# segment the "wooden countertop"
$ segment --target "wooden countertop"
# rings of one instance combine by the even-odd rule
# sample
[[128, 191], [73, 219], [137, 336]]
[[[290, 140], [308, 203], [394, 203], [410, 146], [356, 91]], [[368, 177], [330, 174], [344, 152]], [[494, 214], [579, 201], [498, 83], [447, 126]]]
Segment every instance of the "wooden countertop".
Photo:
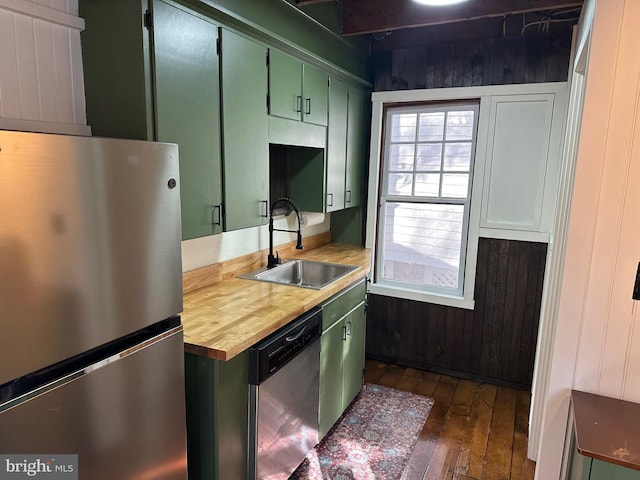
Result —
[[577, 450], [582, 455], [636, 470], [640, 470], [640, 404], [573, 390], [571, 394]]
[[304, 250], [299, 253], [284, 258], [300, 258], [353, 265], [360, 267], [321, 290], [317, 290], [235, 278], [229, 278], [185, 294], [182, 321], [184, 329], [185, 352], [220, 360], [229, 360], [308, 310], [324, 301], [351, 284], [367, 275], [370, 269], [370, 250], [348, 244], [331, 243], [309, 250]]

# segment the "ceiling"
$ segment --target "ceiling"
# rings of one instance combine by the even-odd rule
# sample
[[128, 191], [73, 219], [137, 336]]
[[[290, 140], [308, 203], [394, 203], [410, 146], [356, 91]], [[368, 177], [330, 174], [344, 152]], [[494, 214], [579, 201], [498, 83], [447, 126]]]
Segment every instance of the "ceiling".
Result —
[[470, 0], [464, 3], [446, 7], [431, 7], [418, 4], [411, 0], [293, 0], [299, 9], [326, 25], [327, 9], [333, 10], [336, 25], [330, 26], [344, 36], [368, 36], [373, 50], [403, 48], [416, 45], [447, 41], [529, 34], [533, 32], [544, 32], [571, 28], [577, 21], [584, 0]]

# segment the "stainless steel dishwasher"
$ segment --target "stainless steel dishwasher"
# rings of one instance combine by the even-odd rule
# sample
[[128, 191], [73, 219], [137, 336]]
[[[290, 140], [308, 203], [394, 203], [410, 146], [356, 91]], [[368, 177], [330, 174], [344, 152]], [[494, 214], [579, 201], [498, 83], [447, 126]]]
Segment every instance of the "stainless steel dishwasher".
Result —
[[318, 442], [319, 371], [320, 367], [320, 338], [322, 322], [322, 310], [318, 307], [311, 310], [249, 349], [249, 373], [250, 404], [249, 417], [249, 453], [248, 478], [264, 480], [286, 480]]

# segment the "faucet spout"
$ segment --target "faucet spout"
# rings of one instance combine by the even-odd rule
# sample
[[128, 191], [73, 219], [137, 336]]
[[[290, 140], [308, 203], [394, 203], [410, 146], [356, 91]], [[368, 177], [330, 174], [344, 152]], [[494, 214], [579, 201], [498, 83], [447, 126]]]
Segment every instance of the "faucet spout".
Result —
[[[281, 197], [272, 203], [269, 216], [269, 252], [267, 262], [267, 268], [272, 268], [280, 263], [280, 259], [279, 256], [274, 256], [273, 247], [273, 232], [277, 231], [295, 233], [297, 234], [296, 249], [303, 249], [302, 241], [301, 226], [302, 223], [300, 211], [293, 201], [287, 197]], [[281, 203], [285, 203], [291, 207], [296, 213], [298, 224], [297, 230], [292, 230], [274, 229], [273, 213], [276, 206]]]

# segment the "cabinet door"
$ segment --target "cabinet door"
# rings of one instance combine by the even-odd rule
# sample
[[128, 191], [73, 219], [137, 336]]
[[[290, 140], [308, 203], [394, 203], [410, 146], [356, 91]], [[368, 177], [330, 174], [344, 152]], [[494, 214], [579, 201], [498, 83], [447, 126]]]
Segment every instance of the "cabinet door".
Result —
[[347, 120], [348, 88], [346, 84], [332, 78], [329, 87], [329, 121], [327, 131], [327, 153], [326, 212], [330, 212], [344, 208], [345, 171], [347, 147]]
[[365, 143], [365, 138], [368, 115], [368, 110], [367, 105], [368, 95], [366, 91], [355, 87], [349, 87], [349, 95], [348, 106], [349, 112], [348, 116], [346, 165], [345, 186], [345, 208], [360, 206], [362, 202], [362, 186], [364, 181]]
[[303, 86], [302, 90], [304, 98], [303, 111], [303, 121], [319, 125], [326, 126], [327, 122], [328, 88], [328, 75], [324, 72], [314, 67], [304, 64], [303, 67]]
[[302, 66], [300, 61], [295, 58], [273, 49], [269, 49], [269, 114], [272, 115], [295, 120], [301, 120], [303, 102], [302, 93]]
[[346, 338], [344, 342], [343, 361], [343, 391], [342, 400], [344, 409], [348, 406], [362, 388], [363, 382], [364, 361], [365, 347], [365, 319], [364, 304], [361, 304], [354, 310], [348, 314], [344, 320]]
[[617, 465], [593, 459], [592, 462], [590, 476], [590, 480], [640, 480], [640, 471], [622, 467]]
[[225, 223], [225, 231], [235, 230], [265, 224], [268, 212], [269, 153], [268, 144], [268, 119], [266, 106], [267, 84], [266, 47], [225, 29], [221, 29], [222, 109]]
[[542, 95], [517, 95], [492, 97], [489, 124], [489, 134], [481, 213], [481, 227], [531, 231], [540, 231], [547, 217], [553, 218], [551, 205], [555, 204], [554, 194], [545, 195], [546, 182], [552, 183], [556, 176], [555, 160], [549, 161], [554, 94]]
[[153, 2], [153, 26], [157, 140], [163, 142], [177, 143], [179, 147], [182, 221], [182, 236], [186, 239], [222, 232], [221, 211], [222, 196], [221, 179], [218, 55], [216, 51], [217, 29], [216, 25], [176, 7], [157, 0]]
[[321, 341], [321, 352], [319, 400], [319, 439], [323, 438], [324, 436], [338, 419], [343, 411], [342, 391], [343, 387], [342, 376], [344, 338], [346, 338], [346, 327], [343, 321], [339, 321], [322, 334]]

